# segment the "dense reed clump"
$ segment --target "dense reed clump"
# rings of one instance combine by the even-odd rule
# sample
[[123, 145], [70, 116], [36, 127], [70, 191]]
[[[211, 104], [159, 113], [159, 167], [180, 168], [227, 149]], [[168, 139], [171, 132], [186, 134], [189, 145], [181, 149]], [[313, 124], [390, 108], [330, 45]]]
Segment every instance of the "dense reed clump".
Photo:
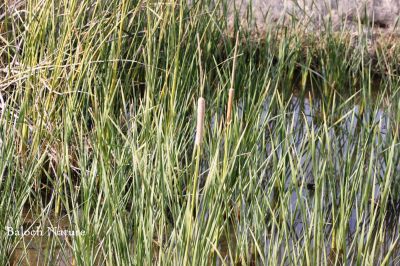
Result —
[[[0, 19], [0, 201], [0, 265], [28, 261], [33, 265], [54, 265], [63, 261], [75, 265], [148, 265], [152, 264], [191, 265], [227, 264], [314, 265], [355, 264], [359, 265], [396, 264], [399, 258], [400, 154], [400, 81], [396, 46], [376, 46], [372, 57], [368, 36], [361, 33], [350, 41], [347, 33], [326, 31], [317, 36], [304, 33], [295, 23], [290, 27], [271, 29], [256, 39], [238, 23], [229, 26], [221, 4], [211, 5], [205, 2], [121, 0], [59, 1], [28, 0], [17, 8], [7, 8], [12, 4], [9, 0], [2, 4]], [[86, 233], [66, 238], [56, 235], [34, 238], [29, 244], [26, 237], [6, 234], [3, 228], [44, 227], [50, 224]]]

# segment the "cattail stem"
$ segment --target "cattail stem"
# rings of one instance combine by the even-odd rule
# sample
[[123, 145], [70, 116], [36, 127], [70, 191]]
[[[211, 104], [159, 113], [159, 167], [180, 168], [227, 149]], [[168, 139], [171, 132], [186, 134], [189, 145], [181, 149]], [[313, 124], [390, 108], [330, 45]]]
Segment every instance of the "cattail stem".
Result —
[[226, 122], [228, 125], [231, 121], [232, 112], [232, 108], [234, 96], [234, 90], [232, 87], [229, 91], [228, 104], [227, 109]]
[[[193, 221], [190, 219], [192, 218], [196, 219], [197, 214], [194, 214], [194, 218], [192, 215], [198, 210], [197, 206], [198, 196], [197, 190], [198, 184], [200, 164], [201, 150], [201, 146], [203, 135], [204, 122], [205, 110], [205, 100], [202, 96], [198, 100], [197, 118], [197, 122], [195, 142], [195, 148], [194, 153], [196, 162], [195, 164], [192, 192], [189, 196], [188, 204], [186, 214], [190, 220], [187, 224], [187, 228], [188, 232], [187, 237], [187, 243], [190, 243], [191, 241], [193, 226]], [[185, 249], [184, 261], [186, 261], [188, 256], [188, 250], [189, 244]]]
[[198, 100], [197, 120], [196, 134], [195, 143], [196, 147], [197, 146], [201, 145], [203, 136], [204, 121], [205, 111], [205, 101], [203, 97], [200, 97]]

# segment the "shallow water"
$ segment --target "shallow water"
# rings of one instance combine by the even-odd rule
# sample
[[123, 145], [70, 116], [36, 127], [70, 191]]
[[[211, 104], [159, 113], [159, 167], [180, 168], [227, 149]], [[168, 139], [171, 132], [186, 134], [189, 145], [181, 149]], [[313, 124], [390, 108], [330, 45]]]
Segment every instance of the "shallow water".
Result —
[[49, 215], [49, 217], [43, 220], [40, 220], [36, 217], [43, 217], [43, 215], [35, 215], [27, 209], [24, 209], [21, 218], [23, 223], [19, 227], [10, 229], [9, 233], [17, 240], [17, 244], [11, 255], [10, 261], [11, 265], [46, 265], [50, 262], [50, 265], [67, 266], [75, 264], [71, 248], [71, 242], [72, 240], [70, 236], [64, 236], [63, 234], [71, 230], [71, 225], [67, 217], [63, 217], [57, 218], [53, 215]]
[[[390, 114], [382, 108], [375, 110], [365, 110], [362, 114], [359, 105], [353, 105], [344, 110], [339, 115], [340, 120], [336, 126], [328, 129], [328, 135], [332, 145], [334, 171], [340, 176], [344, 173], [343, 166], [348, 154], [356, 155], [359, 151], [359, 140], [361, 132], [372, 129], [371, 125], [375, 127], [377, 134], [370, 134], [370, 141], [376, 149], [374, 159], [373, 174], [375, 182], [372, 186], [374, 198], [372, 204], [377, 204], [381, 196], [381, 189], [380, 185], [387, 171], [387, 161], [380, 155], [392, 140], [390, 136], [391, 132], [389, 126], [391, 125]], [[322, 134], [325, 130], [318, 121], [320, 114], [320, 102], [313, 100], [313, 107], [311, 107], [310, 102], [306, 97], [303, 101], [297, 97], [292, 97], [286, 114], [287, 118], [286, 122], [287, 132], [294, 132], [290, 136], [286, 136], [290, 144], [298, 154], [302, 154], [300, 160], [302, 172], [296, 176], [299, 182], [303, 182], [304, 186], [301, 190], [291, 192], [289, 212], [295, 217], [294, 230], [297, 239], [290, 240], [293, 246], [301, 244], [298, 239], [303, 236], [304, 230], [308, 230], [312, 216], [307, 214], [304, 222], [304, 215], [298, 210], [300, 201], [307, 205], [311, 213], [314, 207], [314, 186], [315, 174], [309, 153], [304, 153], [304, 141], [310, 137], [306, 131], [312, 129], [318, 134]], [[377, 260], [381, 261], [383, 256], [387, 253], [394, 235], [398, 233], [400, 222], [399, 210], [400, 202], [388, 207], [386, 217], [387, 229], [384, 243], [381, 247]], [[357, 210], [354, 205], [346, 221], [348, 227], [346, 240], [349, 246], [361, 236], [359, 231], [362, 226], [369, 230], [369, 214], [357, 215]], [[258, 116], [260, 128], [264, 128], [267, 123], [273, 128], [275, 126], [271, 118], [270, 107], [271, 97], [267, 97], [262, 107], [262, 114], [252, 114]], [[265, 148], [265, 155], [275, 152], [281, 160], [284, 155], [284, 148], [278, 146], [274, 152], [268, 143]], [[264, 245], [264, 257], [268, 259], [271, 237], [266, 229]], [[245, 120], [244, 114], [245, 110], [243, 103], [239, 100], [237, 111], [237, 121]], [[293, 184], [291, 171], [287, 169], [285, 188], [288, 192]], [[216, 118], [222, 116], [222, 112], [212, 116], [209, 132], [216, 132]], [[331, 243], [330, 235], [331, 229], [328, 221], [324, 227], [326, 243]], [[316, 144], [316, 159], [323, 157], [321, 143]], [[395, 165], [394, 179], [400, 178], [400, 165]], [[355, 197], [356, 201], [350, 204], [360, 204], [362, 195], [359, 191]], [[322, 207], [325, 211], [330, 209], [332, 202], [327, 201]], [[335, 258], [334, 253], [327, 244], [326, 252]], [[350, 262], [354, 258], [355, 254], [344, 254]], [[204, 164], [202, 170], [206, 173], [209, 166]], [[393, 252], [400, 255], [400, 249], [396, 248]], [[398, 162], [399, 153], [397, 152], [394, 159]], [[284, 258], [283, 248], [278, 254]], [[270, 172], [264, 176], [270, 176], [274, 174]], [[242, 207], [246, 209], [245, 202]], [[311, 244], [315, 240], [311, 239]]]

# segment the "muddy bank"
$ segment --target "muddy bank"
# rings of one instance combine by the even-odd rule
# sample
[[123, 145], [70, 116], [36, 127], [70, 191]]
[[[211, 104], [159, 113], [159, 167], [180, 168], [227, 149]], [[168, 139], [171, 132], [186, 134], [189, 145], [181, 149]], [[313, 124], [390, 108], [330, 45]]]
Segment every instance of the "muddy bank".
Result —
[[[359, 32], [360, 28], [365, 31], [372, 29], [380, 33], [391, 33], [400, 34], [398, 23], [400, 12], [400, 1], [396, 0], [300, 0], [235, 0], [234, 4], [225, 6], [229, 17], [229, 24], [232, 24], [235, 16], [238, 15], [244, 25], [255, 31], [262, 32], [278, 25], [282, 26], [289, 25], [294, 22], [297, 25], [302, 25], [310, 31], [316, 31], [323, 30], [330, 26], [336, 31], [343, 30], [353, 33]], [[249, 19], [249, 10], [253, 16]]]

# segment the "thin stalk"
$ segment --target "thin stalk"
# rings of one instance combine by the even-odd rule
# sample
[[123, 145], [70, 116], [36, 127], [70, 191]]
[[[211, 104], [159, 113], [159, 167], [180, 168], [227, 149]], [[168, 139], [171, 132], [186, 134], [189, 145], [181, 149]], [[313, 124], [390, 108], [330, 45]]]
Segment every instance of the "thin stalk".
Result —
[[229, 93], [228, 100], [227, 113], [226, 117], [226, 121], [227, 125], [229, 125], [231, 121], [232, 108], [234, 97], [234, 92], [235, 92], [234, 88], [235, 76], [236, 71], [237, 53], [238, 42], [239, 36], [239, 32], [237, 32], [236, 36], [236, 40], [234, 52], [233, 63], [231, 77]]

